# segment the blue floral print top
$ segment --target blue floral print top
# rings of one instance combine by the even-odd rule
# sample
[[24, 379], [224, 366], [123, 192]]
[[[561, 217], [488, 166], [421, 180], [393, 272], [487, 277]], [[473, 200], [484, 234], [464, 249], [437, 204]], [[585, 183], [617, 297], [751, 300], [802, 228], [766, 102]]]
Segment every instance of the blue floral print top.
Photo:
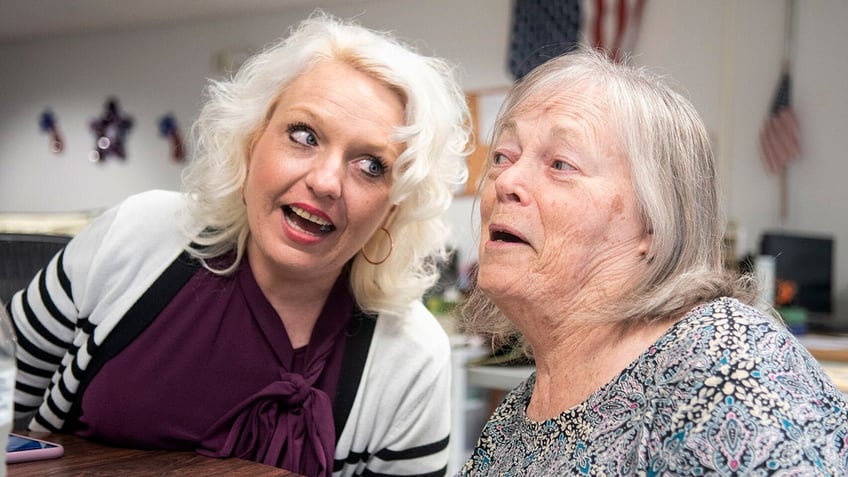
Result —
[[806, 349], [779, 322], [734, 299], [722, 298], [693, 309], [614, 379], [581, 403], [555, 418], [540, 422], [529, 421], [526, 414], [535, 380], [535, 373], [507, 395], [485, 426], [472, 454], [458, 476], [668, 476], [743, 475], [848, 476], [848, 403]]

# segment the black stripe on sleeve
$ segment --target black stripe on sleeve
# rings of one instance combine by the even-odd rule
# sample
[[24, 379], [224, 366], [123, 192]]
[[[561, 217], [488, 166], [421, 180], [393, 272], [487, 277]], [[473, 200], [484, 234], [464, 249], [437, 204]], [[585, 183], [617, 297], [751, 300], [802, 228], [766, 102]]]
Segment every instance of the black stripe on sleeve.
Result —
[[[400, 451], [396, 451], [384, 449], [376, 453], [374, 456], [384, 461], [410, 460], [439, 453], [447, 448], [449, 443], [449, 436], [441, 440], [428, 444]], [[361, 462], [366, 462], [371, 456], [366, 452], [351, 452], [344, 460], [334, 460], [334, 472], [341, 471], [345, 464], [355, 465]], [[416, 474], [412, 474], [415, 476], [422, 476], [426, 477], [435, 476], [444, 476], [446, 472], [446, 467], [432, 473]], [[382, 474], [366, 471], [362, 476], [383, 477], [388, 477], [393, 474]], [[403, 477], [409, 477], [405, 473]]]
[[29, 304], [29, 296], [28, 291], [24, 291], [22, 298], [22, 303], [25, 317], [32, 328], [38, 335], [48, 341], [52, 344], [62, 349], [67, 349], [68, 343], [56, 336], [49, 330], [44, 325], [35, 314], [30, 305]]
[[57, 364], [61, 362], [62, 356], [60, 355], [53, 355], [44, 351], [39, 347], [35, 345], [24, 336], [14, 319], [12, 320], [17, 340], [17, 345], [34, 357], [42, 361], [52, 364]]
[[395, 451], [388, 449], [384, 449], [376, 453], [376, 457], [384, 461], [407, 460], [423, 457], [435, 454], [442, 451], [447, 448], [449, 441], [449, 436], [439, 441], [412, 448], [399, 451]]
[[30, 384], [23, 383], [19, 381], [16, 381], [16, 390], [23, 392], [27, 394], [39, 397], [43, 396], [42, 395], [44, 390], [41, 388], [29, 385]]
[[69, 279], [65, 272], [64, 267], [64, 253], [65, 249], [63, 248], [60, 252], [57, 261], [56, 270], [57, 268], [57, 277], [61, 286], [65, 293], [70, 299], [73, 303], [73, 296], [71, 284]]
[[[79, 382], [83, 378], [85, 374], [85, 370], [81, 368], [78, 362], [78, 357], [75, 353], [73, 358], [70, 363], [70, 368], [71, 372], [75, 379]], [[90, 355], [92, 350], [89, 347], [89, 353]]]
[[67, 415], [67, 412], [61, 409], [57, 403], [53, 399], [52, 395], [48, 395], [45, 401], [48, 407], [54, 414], [58, 418], [64, 421]]
[[96, 328], [95, 324], [91, 323], [87, 317], [79, 317], [77, 320], [77, 327], [82, 330], [85, 334], [89, 335], [93, 334]]
[[56, 386], [59, 391], [65, 400], [69, 401], [73, 401], [75, 398], [75, 394], [68, 389], [66, 382], [62, 379], [63, 380], [59, 380]]
[[407, 474], [395, 474], [377, 473], [366, 469], [361, 475], [364, 477], [445, 477], [447, 470], [446, 466], [439, 469], [439, 470], [427, 473]]
[[45, 419], [40, 413], [36, 413], [34, 417], [35, 421], [39, 423], [39, 424], [47, 429], [52, 432], [57, 432], [60, 430], [59, 429]]
[[33, 376], [44, 378], [49, 378], [53, 375], [53, 371], [40, 368], [36, 367], [24, 362], [17, 360], [17, 366], [18, 372]]
[[37, 409], [39, 405], [24, 405], [19, 403], [15, 403], [14, 408], [14, 412], [20, 414], [27, 414]]
[[338, 459], [334, 460], [334, 472], [341, 470], [345, 464], [355, 465], [361, 462], [365, 462], [370, 456], [370, 454], [366, 452], [350, 452], [346, 458], [342, 460]]
[[53, 298], [47, 289], [46, 268], [40, 273], [38, 283], [41, 302], [49, 313], [55, 320], [58, 323], [67, 329], [71, 331], [74, 329], [74, 323], [63, 314], [54, 303]]

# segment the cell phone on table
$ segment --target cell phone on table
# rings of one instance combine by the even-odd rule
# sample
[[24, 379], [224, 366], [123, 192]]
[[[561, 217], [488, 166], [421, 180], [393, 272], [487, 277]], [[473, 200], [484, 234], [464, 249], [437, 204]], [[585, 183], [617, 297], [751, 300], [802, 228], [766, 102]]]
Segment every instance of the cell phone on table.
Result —
[[14, 463], [57, 458], [62, 456], [64, 452], [63, 446], [59, 444], [13, 433], [9, 433], [7, 446], [6, 463]]

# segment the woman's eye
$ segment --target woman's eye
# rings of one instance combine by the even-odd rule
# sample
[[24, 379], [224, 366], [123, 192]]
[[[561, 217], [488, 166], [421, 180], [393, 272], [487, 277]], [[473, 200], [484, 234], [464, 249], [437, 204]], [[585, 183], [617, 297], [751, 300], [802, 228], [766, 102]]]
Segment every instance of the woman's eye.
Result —
[[370, 176], [375, 177], [380, 177], [384, 175], [387, 167], [381, 160], [375, 157], [369, 157], [364, 159], [359, 162], [360, 167], [364, 172]]
[[495, 152], [492, 157], [492, 163], [495, 165], [499, 165], [504, 163], [507, 159], [505, 155], [501, 153]]
[[288, 129], [289, 136], [293, 141], [306, 146], [317, 146], [317, 139], [314, 133], [307, 126], [300, 124], [290, 125]]
[[558, 170], [571, 170], [575, 168], [568, 163], [564, 161], [559, 160], [555, 160], [552, 164], [553, 169]]

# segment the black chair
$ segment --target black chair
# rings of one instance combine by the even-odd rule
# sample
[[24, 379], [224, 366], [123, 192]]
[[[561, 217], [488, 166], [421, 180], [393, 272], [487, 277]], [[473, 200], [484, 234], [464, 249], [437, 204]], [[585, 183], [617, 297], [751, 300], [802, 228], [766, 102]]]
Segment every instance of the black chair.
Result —
[[50, 259], [69, 242], [72, 237], [65, 235], [32, 234], [24, 233], [0, 233], [0, 303], [7, 304], [14, 293], [26, 286], [40, 269], [46, 266]]

